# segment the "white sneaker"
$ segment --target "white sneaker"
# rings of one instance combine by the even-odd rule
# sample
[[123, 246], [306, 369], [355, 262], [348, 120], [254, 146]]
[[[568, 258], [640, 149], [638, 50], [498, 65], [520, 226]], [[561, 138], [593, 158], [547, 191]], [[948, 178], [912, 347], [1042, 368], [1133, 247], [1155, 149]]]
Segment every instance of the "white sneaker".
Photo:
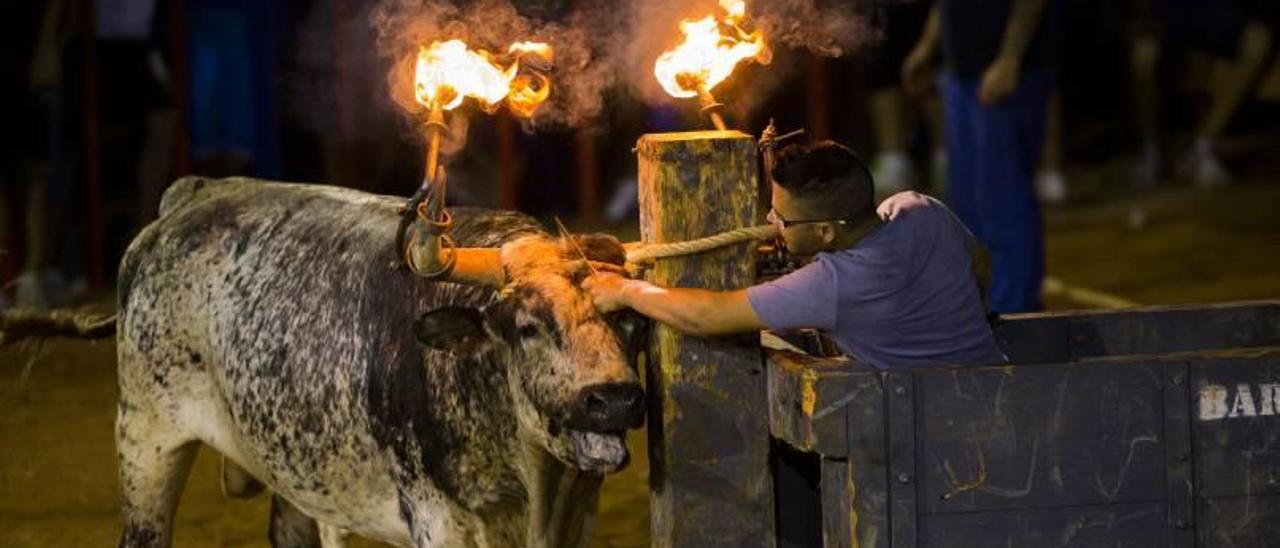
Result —
[[634, 178], [625, 178], [618, 181], [606, 205], [606, 219], [612, 222], [620, 222], [638, 212], [638, 181]]
[[1062, 172], [1058, 170], [1040, 171], [1035, 178], [1035, 188], [1036, 194], [1042, 204], [1049, 205], [1058, 205], [1064, 202], [1067, 194], [1065, 182], [1065, 178]]
[[1199, 138], [1193, 145], [1190, 151], [1184, 167], [1186, 173], [1201, 189], [1209, 189], [1228, 184], [1232, 178], [1230, 174], [1213, 151], [1212, 145], [1207, 139]]
[[909, 157], [903, 152], [881, 152], [874, 163], [875, 167], [873, 175], [875, 187], [878, 193], [888, 195], [915, 187], [916, 177]]
[[16, 306], [27, 308], [44, 309], [49, 307], [48, 299], [40, 277], [38, 273], [29, 271], [22, 273], [16, 281], [15, 302]]
[[1129, 210], [1127, 217], [1127, 223], [1130, 229], [1135, 230], [1140, 230], [1146, 227], [1147, 221], [1147, 214], [1145, 208], [1141, 205], [1134, 205]]
[[21, 275], [17, 281], [15, 304], [19, 307], [41, 309], [54, 308], [68, 304], [68, 284], [60, 272], [51, 269], [38, 272], [27, 272]]
[[1147, 187], [1154, 186], [1159, 176], [1160, 164], [1159, 148], [1153, 144], [1149, 144], [1144, 146], [1142, 151], [1132, 167], [1131, 180], [1133, 186]]

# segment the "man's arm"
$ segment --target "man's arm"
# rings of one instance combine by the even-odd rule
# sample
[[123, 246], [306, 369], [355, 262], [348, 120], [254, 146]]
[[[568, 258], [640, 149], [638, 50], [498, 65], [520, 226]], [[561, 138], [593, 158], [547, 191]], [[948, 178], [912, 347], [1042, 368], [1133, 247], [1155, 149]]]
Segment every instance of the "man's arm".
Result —
[[920, 38], [905, 60], [902, 69], [902, 77], [904, 90], [913, 95], [922, 95], [928, 90], [931, 74], [933, 61], [938, 48], [940, 29], [940, 16], [939, 7], [935, 4], [930, 10], [926, 23]]
[[592, 297], [598, 309], [605, 313], [627, 306], [646, 316], [691, 335], [706, 336], [756, 331], [765, 328], [749, 303], [745, 290], [723, 292], [684, 288], [664, 288], [639, 280], [632, 280], [610, 273], [601, 273], [590, 277], [581, 285]]
[[984, 73], [979, 91], [979, 102], [989, 106], [999, 102], [1012, 93], [1017, 88], [1022, 61], [1036, 34], [1036, 31], [1048, 0], [1014, 0], [1002, 39], [1001, 47], [996, 57]]

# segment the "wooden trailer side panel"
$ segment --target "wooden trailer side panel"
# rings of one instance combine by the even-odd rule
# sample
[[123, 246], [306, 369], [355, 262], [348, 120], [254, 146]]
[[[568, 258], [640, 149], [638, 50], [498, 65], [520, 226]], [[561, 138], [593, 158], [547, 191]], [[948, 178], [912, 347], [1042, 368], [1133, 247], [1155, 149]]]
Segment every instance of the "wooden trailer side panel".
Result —
[[1280, 352], [1257, 351], [1250, 357], [1245, 351], [1238, 356], [1193, 361], [1190, 366], [1194, 413], [1192, 417], [1197, 519], [1194, 525], [1201, 546], [1273, 546], [1280, 543]]
[[1159, 500], [1165, 495], [1164, 400], [1163, 366], [1159, 364], [1076, 364], [927, 371], [916, 375], [920, 390], [916, 399], [922, 427], [918, 433], [921, 514], [973, 513], [978, 511], [1088, 505]]

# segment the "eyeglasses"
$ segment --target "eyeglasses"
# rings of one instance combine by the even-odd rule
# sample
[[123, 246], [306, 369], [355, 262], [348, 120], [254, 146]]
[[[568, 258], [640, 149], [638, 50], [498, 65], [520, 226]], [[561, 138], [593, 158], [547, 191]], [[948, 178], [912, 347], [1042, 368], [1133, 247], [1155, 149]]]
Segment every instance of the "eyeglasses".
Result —
[[776, 225], [779, 229], [783, 229], [800, 224], [807, 224], [828, 222], [843, 225], [847, 224], [852, 221], [845, 219], [836, 218], [832, 219], [820, 219], [790, 220], [786, 219], [774, 209], [770, 209], [766, 217], [767, 222]]

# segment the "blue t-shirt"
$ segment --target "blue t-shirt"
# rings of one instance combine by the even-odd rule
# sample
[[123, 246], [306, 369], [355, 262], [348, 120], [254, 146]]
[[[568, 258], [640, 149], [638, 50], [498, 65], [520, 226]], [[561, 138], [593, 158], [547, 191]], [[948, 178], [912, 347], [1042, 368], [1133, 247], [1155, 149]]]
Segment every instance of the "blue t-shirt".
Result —
[[880, 369], [958, 364], [989, 364], [1006, 362], [985, 319], [981, 297], [972, 273], [968, 242], [972, 237], [962, 223], [942, 204], [931, 198], [929, 205], [901, 212], [895, 219], [877, 228], [848, 250], [819, 253], [811, 264], [776, 280], [747, 289], [748, 301], [761, 321], [772, 330], [783, 331], [801, 328], [817, 328], [827, 333], [845, 353]]

